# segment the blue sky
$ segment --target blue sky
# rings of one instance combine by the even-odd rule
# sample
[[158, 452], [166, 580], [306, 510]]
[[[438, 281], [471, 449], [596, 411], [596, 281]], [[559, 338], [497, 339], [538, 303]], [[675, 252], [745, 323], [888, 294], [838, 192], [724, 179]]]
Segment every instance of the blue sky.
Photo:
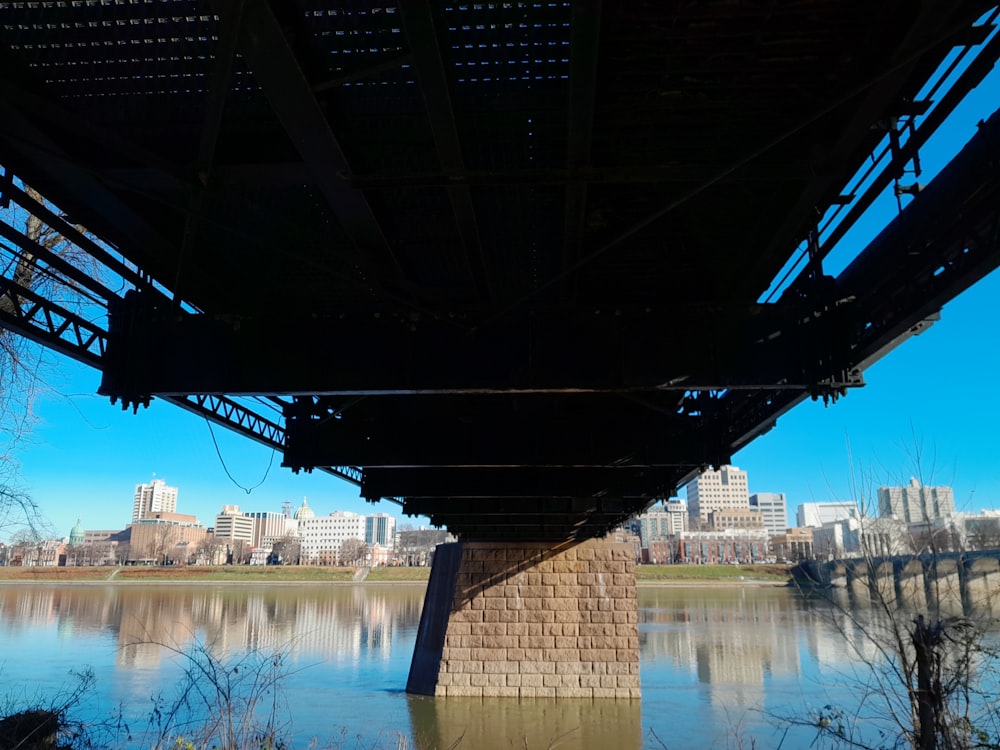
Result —
[[[733, 457], [733, 463], [748, 471], [751, 492], [786, 492], [792, 519], [797, 503], [873, 495], [879, 485], [901, 483], [918, 474], [925, 484], [951, 485], [959, 510], [1000, 509], [1000, 390], [993, 384], [1000, 372], [997, 302], [1000, 298], [1000, 273], [994, 273], [943, 309], [940, 321], [866, 371], [867, 384], [831, 406], [807, 401], [779, 420], [778, 426]], [[66, 535], [79, 517], [87, 528], [122, 528], [130, 519], [133, 486], [156, 476], [179, 488], [178, 510], [209, 524], [223, 504], [239, 504], [243, 510], [279, 511], [286, 499], [297, 507], [305, 497], [318, 514], [344, 509], [362, 513], [387, 512], [418, 525], [426, 519], [404, 519], [394, 503], [364, 503], [354, 486], [321, 473], [295, 475], [280, 466], [280, 454], [220, 428], [213, 429], [222, 456], [220, 461], [206, 420], [158, 400], [134, 416], [97, 395], [99, 372], [47, 353], [49, 391], [37, 403], [39, 422], [19, 454], [23, 484], [59, 533]], [[1000, 101], [1000, 72], [994, 71], [955, 115], [952, 123], [921, 151], [925, 183], [972, 135], [976, 122], [988, 116]], [[831, 257], [826, 270], [835, 274], [896, 211], [894, 198], [888, 197], [841, 243], [842, 252]], [[231, 481], [226, 470], [242, 487], [257, 487], [249, 494]]]

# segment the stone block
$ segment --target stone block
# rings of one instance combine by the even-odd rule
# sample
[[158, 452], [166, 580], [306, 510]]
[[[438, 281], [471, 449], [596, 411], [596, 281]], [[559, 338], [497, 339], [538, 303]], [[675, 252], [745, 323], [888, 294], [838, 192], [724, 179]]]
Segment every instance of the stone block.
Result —
[[608, 660], [607, 667], [608, 676], [612, 676], [632, 674], [630, 667], [631, 662], [627, 660], [626, 661]]
[[500, 649], [482, 648], [480, 649], [472, 649], [470, 656], [473, 662], [478, 661], [482, 662], [495, 661], [507, 661], [507, 655], [504, 649]]
[[538, 687], [534, 689], [535, 693], [534, 697], [541, 698], [553, 698], [557, 697], [557, 689], [554, 687]]
[[[485, 609], [483, 612], [483, 621], [489, 623], [500, 623], [499, 610], [493, 609]], [[482, 600], [485, 601], [490, 601], [488, 600]]]
[[470, 686], [482, 688], [488, 684], [488, 675], [481, 673], [474, 673], [470, 675]]
[[506, 635], [506, 623], [495, 622], [471, 623], [471, 636]]
[[580, 676], [580, 683], [581, 687], [595, 688], [601, 686], [601, 675], [597, 674], [584, 674]]
[[550, 661], [545, 661], [539, 660], [537, 661], [526, 661], [521, 663], [521, 671], [522, 675], [539, 674], [555, 674], [555, 664]]
[[469, 660], [471, 655], [469, 648], [449, 648], [447, 651], [448, 660], [451, 662], [461, 662]]
[[456, 686], [451, 686], [446, 689], [446, 695], [449, 697], [482, 697], [483, 693], [483, 687], [479, 686], [475, 687], [471, 686], [462, 687]]
[[530, 687], [522, 686], [519, 690], [518, 697], [523, 699], [526, 698], [535, 698], [537, 687]]
[[[544, 679], [544, 674], [522, 674], [518, 675], [521, 687], [541, 687]], [[509, 678], [514, 676], [512, 675], [508, 675]]]
[[638, 675], [616, 675], [617, 682], [617, 686], [621, 688], [640, 688], [640, 680]]
[[550, 610], [540, 610], [525, 610], [522, 615], [522, 621], [529, 623], [538, 623], [555, 622], [555, 613]]
[[558, 649], [578, 649], [579, 647], [577, 636], [555, 636], [555, 647]]
[[512, 647], [519, 647], [518, 636], [511, 636], [503, 635], [501, 636], [484, 636], [484, 648], [503, 650]]
[[542, 604], [542, 609], [550, 611], [577, 611], [578, 607], [578, 603], [576, 599], [564, 598], [556, 598], [554, 597], [541, 600]]
[[577, 687], [563, 687], [559, 692], [559, 698], [576, 699], [593, 699], [593, 689], [589, 687], [575, 686]]
[[[584, 660], [577, 662], [556, 662], [556, 674], [590, 675], [593, 675], [593, 663], [589, 661]], [[583, 654], [585, 660], [587, 655]]]
[[[554, 596], [558, 598], [562, 598], [578, 600], [590, 596], [590, 587], [571, 584], [560, 583], [554, 587]], [[577, 607], [572, 608], [577, 610]]]
[[483, 698], [520, 698], [520, 688], [516, 687], [498, 686], [488, 686], [483, 688], [482, 692]]
[[543, 650], [543, 658], [548, 662], [571, 661], [581, 661], [581, 651], [577, 648], [553, 648]]
[[538, 636], [520, 636], [518, 646], [525, 649], [550, 649], [555, 647], [555, 640], [554, 636], [546, 636], [540, 635]]

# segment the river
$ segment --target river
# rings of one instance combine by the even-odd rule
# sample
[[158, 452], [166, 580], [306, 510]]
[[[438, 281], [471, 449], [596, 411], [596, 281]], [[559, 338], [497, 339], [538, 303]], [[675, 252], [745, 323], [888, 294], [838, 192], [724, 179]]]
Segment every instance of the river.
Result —
[[[186, 711], [177, 699], [185, 694], [193, 704], [207, 680], [202, 674], [194, 688], [185, 673], [227, 664], [210, 678], [235, 694], [253, 694], [258, 710], [271, 709], [294, 748], [306, 748], [314, 737], [319, 747], [383, 749], [506, 748], [669, 748], [802, 748], [814, 741], [815, 730], [794, 724], [828, 705], [854, 709], [864, 680], [864, 639], [853, 639], [835, 609], [786, 588], [720, 587], [639, 587], [641, 701], [447, 700], [407, 696], [404, 689], [422, 604], [422, 585], [90, 585], [0, 585], [0, 706], [23, 705], [68, 695], [79, 683], [72, 673], [90, 671], [95, 681], [73, 713], [94, 725], [112, 718], [120, 744], [146, 748], [171, 716], [182, 722]], [[262, 675], [275, 678], [277, 691], [251, 687]], [[267, 668], [247, 653], [270, 656]], [[205, 662], [199, 651], [216, 655]]]

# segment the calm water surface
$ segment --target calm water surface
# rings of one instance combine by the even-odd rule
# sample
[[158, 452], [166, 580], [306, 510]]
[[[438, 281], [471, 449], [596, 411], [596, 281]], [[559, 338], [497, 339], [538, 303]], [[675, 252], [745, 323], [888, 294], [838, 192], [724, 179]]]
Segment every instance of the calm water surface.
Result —
[[404, 737], [407, 747], [425, 750], [449, 748], [461, 737], [461, 748], [656, 748], [748, 748], [751, 736], [759, 749], [808, 747], [814, 734], [777, 725], [772, 716], [803, 716], [825, 704], [848, 705], [852, 699], [850, 672], [853, 654], [826, 607], [783, 588], [639, 588], [642, 701], [608, 702], [570, 701], [438, 700], [407, 696], [404, 689], [422, 604], [422, 585], [293, 585], [267, 586], [101, 585], [68, 587], [40, 585], [0, 585], [0, 697], [49, 696], [74, 685], [70, 669], [93, 668], [98, 688], [85, 710], [104, 717], [120, 706], [140, 726], [157, 696], [172, 700], [183, 685], [184, 659], [177, 655], [198, 642], [232, 658], [250, 649], [285, 653], [289, 673], [282, 684], [296, 747], [305, 747], [313, 736], [340, 747], [397, 748]]

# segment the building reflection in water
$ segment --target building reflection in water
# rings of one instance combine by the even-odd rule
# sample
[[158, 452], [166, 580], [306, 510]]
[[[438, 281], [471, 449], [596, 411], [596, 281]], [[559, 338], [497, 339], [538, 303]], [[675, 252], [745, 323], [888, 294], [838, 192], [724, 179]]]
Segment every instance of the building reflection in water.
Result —
[[[803, 627], [801, 609], [786, 590], [772, 589], [662, 587], [643, 589], [639, 591], [640, 647], [644, 664], [669, 662], [676, 671], [692, 675], [715, 710], [718, 723], [737, 724], [746, 711], [764, 711], [769, 683], [773, 677], [797, 679], [802, 670], [799, 643], [788, 635]], [[643, 675], [644, 689], [649, 683], [649, 677]]]
[[772, 729], [765, 716], [786, 710], [802, 716], [802, 704], [837, 684], [831, 675], [851, 662], [853, 649], [865, 652], [866, 641], [857, 621], [828, 604], [814, 603], [786, 589], [642, 587], [638, 593], [643, 701], [430, 699], [403, 695], [423, 598], [422, 586], [280, 585], [64, 585], [0, 586], [0, 642], [5, 643], [4, 675], [30, 674], [35, 685], [62, 686], [67, 668], [86, 663], [96, 667], [106, 705], [143, 700], [173, 686], [180, 679], [175, 652], [203, 645], [220, 657], [239, 656], [249, 651], [284, 653], [293, 678], [284, 684], [298, 740], [327, 736], [341, 725], [350, 736], [380, 737], [391, 745], [398, 733], [406, 733], [419, 750], [452, 746], [462, 736], [461, 747], [613, 747], [620, 748], [725, 746], [736, 726]]
[[277, 586], [255, 587], [191, 586], [118, 586], [40, 587], [0, 587], [0, 629], [9, 633], [54, 624], [67, 639], [89, 632], [110, 631], [116, 633], [118, 666], [132, 668], [153, 669], [174, 652], [184, 650], [195, 642], [207, 644], [213, 652], [222, 655], [254, 649], [262, 651], [288, 651], [294, 660], [297, 654], [308, 653], [310, 658], [342, 663], [357, 662], [363, 653], [367, 659], [388, 660], [392, 652], [394, 629], [417, 627], [424, 591], [419, 587], [394, 587], [392, 591], [348, 586]]

